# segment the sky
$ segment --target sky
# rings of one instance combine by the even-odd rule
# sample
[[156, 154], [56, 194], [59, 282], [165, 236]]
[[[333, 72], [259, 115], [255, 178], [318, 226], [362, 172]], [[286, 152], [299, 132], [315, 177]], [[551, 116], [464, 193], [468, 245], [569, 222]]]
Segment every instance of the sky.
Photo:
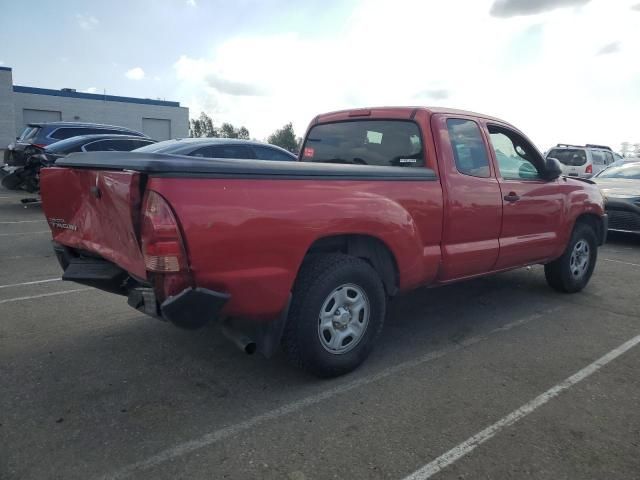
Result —
[[0, 0], [3, 22], [0, 31], [0, 65], [13, 67], [14, 84], [56, 89], [67, 87], [83, 91], [179, 101], [196, 117], [204, 110], [219, 126], [223, 121], [246, 126], [254, 138], [263, 139], [285, 123], [292, 122], [299, 136], [316, 114], [338, 109], [392, 105], [431, 105], [473, 110], [502, 118], [522, 129], [542, 151], [557, 143], [600, 143], [619, 149], [621, 141], [640, 142], [640, 0], [306, 0], [245, 0], [223, 1], [190, 0], [68, 1], [48, 2], [32, 0], [28, 3]]

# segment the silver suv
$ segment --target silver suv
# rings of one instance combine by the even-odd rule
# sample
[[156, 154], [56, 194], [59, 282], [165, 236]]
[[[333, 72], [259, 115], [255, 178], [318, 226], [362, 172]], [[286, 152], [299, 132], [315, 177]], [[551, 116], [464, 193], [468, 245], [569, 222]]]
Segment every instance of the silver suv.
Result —
[[564, 144], [558, 144], [557, 146], [549, 150], [546, 155], [547, 158], [556, 158], [563, 166], [563, 171], [564, 175], [578, 177], [587, 178], [592, 176], [605, 169], [616, 160], [610, 147], [600, 145], [588, 144], [583, 146]]

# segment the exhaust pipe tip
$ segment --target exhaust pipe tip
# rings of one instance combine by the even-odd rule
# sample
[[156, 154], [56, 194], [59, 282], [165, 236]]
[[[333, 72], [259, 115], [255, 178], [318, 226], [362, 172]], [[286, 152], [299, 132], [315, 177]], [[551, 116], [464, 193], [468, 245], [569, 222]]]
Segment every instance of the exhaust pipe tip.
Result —
[[235, 345], [241, 350], [248, 355], [254, 354], [257, 350], [257, 345], [255, 341], [248, 337], [244, 334], [234, 329], [227, 325], [223, 325], [222, 330], [223, 334]]
[[251, 341], [250, 341], [245, 345], [244, 350], [244, 352], [248, 355], [252, 355], [256, 352], [257, 348], [257, 344], [255, 342]]

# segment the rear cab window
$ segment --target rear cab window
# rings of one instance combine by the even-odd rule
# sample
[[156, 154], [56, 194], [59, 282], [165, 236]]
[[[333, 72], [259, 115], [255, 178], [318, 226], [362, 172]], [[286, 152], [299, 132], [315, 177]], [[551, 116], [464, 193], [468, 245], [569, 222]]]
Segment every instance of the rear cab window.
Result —
[[312, 162], [382, 166], [423, 167], [425, 163], [423, 143], [418, 125], [414, 121], [400, 120], [355, 120], [315, 125], [310, 131], [302, 148], [301, 161]]

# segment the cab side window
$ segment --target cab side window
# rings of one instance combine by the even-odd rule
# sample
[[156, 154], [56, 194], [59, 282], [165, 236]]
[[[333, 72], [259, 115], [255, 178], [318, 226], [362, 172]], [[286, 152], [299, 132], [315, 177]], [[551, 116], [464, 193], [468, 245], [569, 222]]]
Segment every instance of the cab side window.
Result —
[[494, 150], [500, 173], [503, 179], [508, 180], [539, 180], [543, 178], [542, 171], [543, 159], [533, 146], [519, 134], [506, 128], [493, 125], [488, 125], [491, 143]]
[[461, 173], [465, 175], [483, 178], [490, 178], [490, 173], [489, 162], [484, 142], [479, 127], [474, 121], [462, 119], [447, 119], [447, 127], [457, 170]]

